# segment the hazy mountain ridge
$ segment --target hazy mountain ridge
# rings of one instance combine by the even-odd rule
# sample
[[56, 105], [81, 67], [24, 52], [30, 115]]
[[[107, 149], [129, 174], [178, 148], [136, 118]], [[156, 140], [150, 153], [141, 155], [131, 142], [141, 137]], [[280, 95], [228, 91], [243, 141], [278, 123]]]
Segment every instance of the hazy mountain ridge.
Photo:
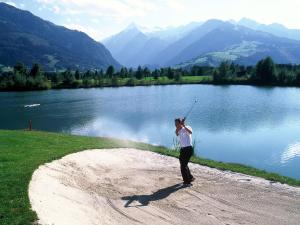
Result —
[[300, 41], [300, 30], [298, 29], [289, 29], [282, 25], [277, 23], [273, 23], [268, 25], [264, 24], [258, 23], [256, 21], [246, 18], [242, 18], [241, 20], [236, 23], [239, 25], [241, 25], [250, 28], [254, 30], [257, 30], [265, 32], [272, 34], [276, 36], [292, 39]]
[[[160, 37], [154, 35], [160, 32], [166, 35], [168, 31], [161, 30], [157, 32], [149, 33], [144, 33], [144, 39], [148, 41], [151, 36], [156, 40], [160, 40], [165, 44], [158, 46], [152, 46], [145, 48], [139, 46], [138, 54], [134, 54], [136, 47], [135, 42], [127, 45], [127, 50], [131, 49], [130, 59], [125, 54], [121, 55], [113, 55], [127, 66], [147, 65], [170, 66], [190, 64], [201, 64], [201, 62], [206, 65], [218, 65], [221, 60], [227, 60], [248, 65], [254, 64], [263, 57], [270, 56], [278, 63], [300, 63], [300, 58], [299, 51], [300, 41], [288, 39], [289, 35], [281, 35], [261, 28], [264, 27], [280, 30], [289, 30], [283, 26], [278, 24], [262, 25], [251, 20], [243, 19], [238, 22], [231, 21], [225, 22], [220, 20], [212, 19], [202, 23], [196, 23], [191, 26], [190, 24], [186, 25], [190, 30], [179, 38], [174, 32], [174, 28], [168, 37], [168, 41], [163, 42]], [[112, 37], [108, 40], [112, 43], [117, 36], [118, 38], [118, 43], [122, 43], [122, 38], [127, 36], [122, 32]], [[143, 57], [143, 53], [146, 55], [151, 48], [151, 57]], [[245, 49], [252, 49], [245, 56]], [[251, 48], [254, 44], [260, 48]], [[143, 33], [136, 27], [135, 27], [138, 32]], [[184, 25], [180, 30], [185, 30]], [[109, 45], [106, 46], [113, 52]], [[299, 30], [293, 30], [294, 33]], [[249, 42], [250, 46], [246, 47]], [[207, 62], [204, 58], [209, 59]]]
[[81, 69], [105, 68], [110, 65], [121, 66], [111, 55], [104, 45], [95, 41], [83, 32], [68, 29], [64, 27], [56, 25], [50, 22], [43, 20], [29, 12], [18, 9], [4, 3], [0, 3], [0, 63], [9, 66], [14, 66], [18, 61], [25, 63], [28, 67], [35, 63], [39, 63], [43, 65], [44, 69], [49, 70], [62, 69], [66, 68]]
[[131, 24], [124, 30], [116, 35], [115, 35], [110, 38], [103, 40], [104, 45], [108, 48], [114, 57], [122, 64], [129, 67], [136, 67], [142, 64], [146, 64], [150, 61], [152, 61], [152, 57], [156, 55], [159, 51], [167, 46], [169, 42], [156, 37], [148, 36], [141, 31], [139, 29], [135, 24]]

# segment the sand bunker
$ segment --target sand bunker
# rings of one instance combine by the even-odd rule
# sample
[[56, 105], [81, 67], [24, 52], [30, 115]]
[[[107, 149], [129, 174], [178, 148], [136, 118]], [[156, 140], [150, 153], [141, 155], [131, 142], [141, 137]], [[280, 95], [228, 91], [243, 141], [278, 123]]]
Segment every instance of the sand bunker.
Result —
[[259, 178], [228, 172], [224, 172], [198, 165], [190, 164], [191, 170], [196, 179], [192, 187], [182, 187], [178, 160], [173, 158], [146, 151], [131, 149], [107, 149], [105, 150], [88, 150], [78, 153], [69, 155], [59, 160], [41, 166], [34, 172], [29, 189], [29, 195], [33, 210], [37, 212], [40, 224], [57, 225], [128, 224], [199, 224], [204, 225], [209, 224], [213, 225], [238, 224], [299, 224], [300, 218], [300, 189], [267, 181]]

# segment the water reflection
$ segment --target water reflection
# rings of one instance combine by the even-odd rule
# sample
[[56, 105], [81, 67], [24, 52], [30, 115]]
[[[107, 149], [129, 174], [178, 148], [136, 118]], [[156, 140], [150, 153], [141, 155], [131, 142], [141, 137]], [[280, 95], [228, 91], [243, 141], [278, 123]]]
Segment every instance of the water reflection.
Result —
[[292, 144], [287, 147], [284, 151], [281, 156], [281, 161], [280, 159], [281, 164], [286, 164], [290, 161], [296, 158], [296, 157], [300, 157], [300, 142], [299, 142]]

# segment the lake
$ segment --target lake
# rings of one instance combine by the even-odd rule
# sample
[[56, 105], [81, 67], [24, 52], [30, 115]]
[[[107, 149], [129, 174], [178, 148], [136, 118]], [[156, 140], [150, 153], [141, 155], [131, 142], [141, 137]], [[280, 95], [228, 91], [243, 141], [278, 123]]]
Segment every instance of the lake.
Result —
[[183, 117], [196, 99], [198, 101], [186, 122], [193, 128], [197, 156], [227, 162], [236, 162], [299, 179], [300, 178], [300, 88], [293, 88], [238, 86], [190, 85], [174, 85], [172, 86], [161, 86], [81, 89], [65, 90], [56, 90], [29, 92], [0, 92], [0, 129], [23, 129], [28, 126], [28, 120], [32, 120], [33, 129], [94, 136], [106, 136], [134, 140], [172, 147], [175, 139], [174, 117]]

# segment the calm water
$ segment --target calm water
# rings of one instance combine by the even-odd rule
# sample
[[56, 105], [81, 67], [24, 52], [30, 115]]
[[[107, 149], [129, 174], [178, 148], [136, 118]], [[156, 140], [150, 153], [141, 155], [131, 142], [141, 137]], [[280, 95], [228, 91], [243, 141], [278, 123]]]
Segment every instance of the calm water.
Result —
[[[202, 157], [228, 162], [237, 162], [300, 179], [300, 88], [268, 88], [244, 86], [185, 85], [181, 86], [131, 87], [96, 89], [56, 90], [21, 93], [0, 93], [0, 129], [21, 129], [27, 126], [27, 120], [32, 119], [34, 129], [95, 136], [106, 136], [136, 140], [172, 147], [175, 135], [173, 119], [184, 115], [195, 99], [199, 100], [187, 122], [193, 127], [196, 144], [196, 153]], [[23, 107], [30, 104], [40, 104], [40, 106], [32, 107]]]

